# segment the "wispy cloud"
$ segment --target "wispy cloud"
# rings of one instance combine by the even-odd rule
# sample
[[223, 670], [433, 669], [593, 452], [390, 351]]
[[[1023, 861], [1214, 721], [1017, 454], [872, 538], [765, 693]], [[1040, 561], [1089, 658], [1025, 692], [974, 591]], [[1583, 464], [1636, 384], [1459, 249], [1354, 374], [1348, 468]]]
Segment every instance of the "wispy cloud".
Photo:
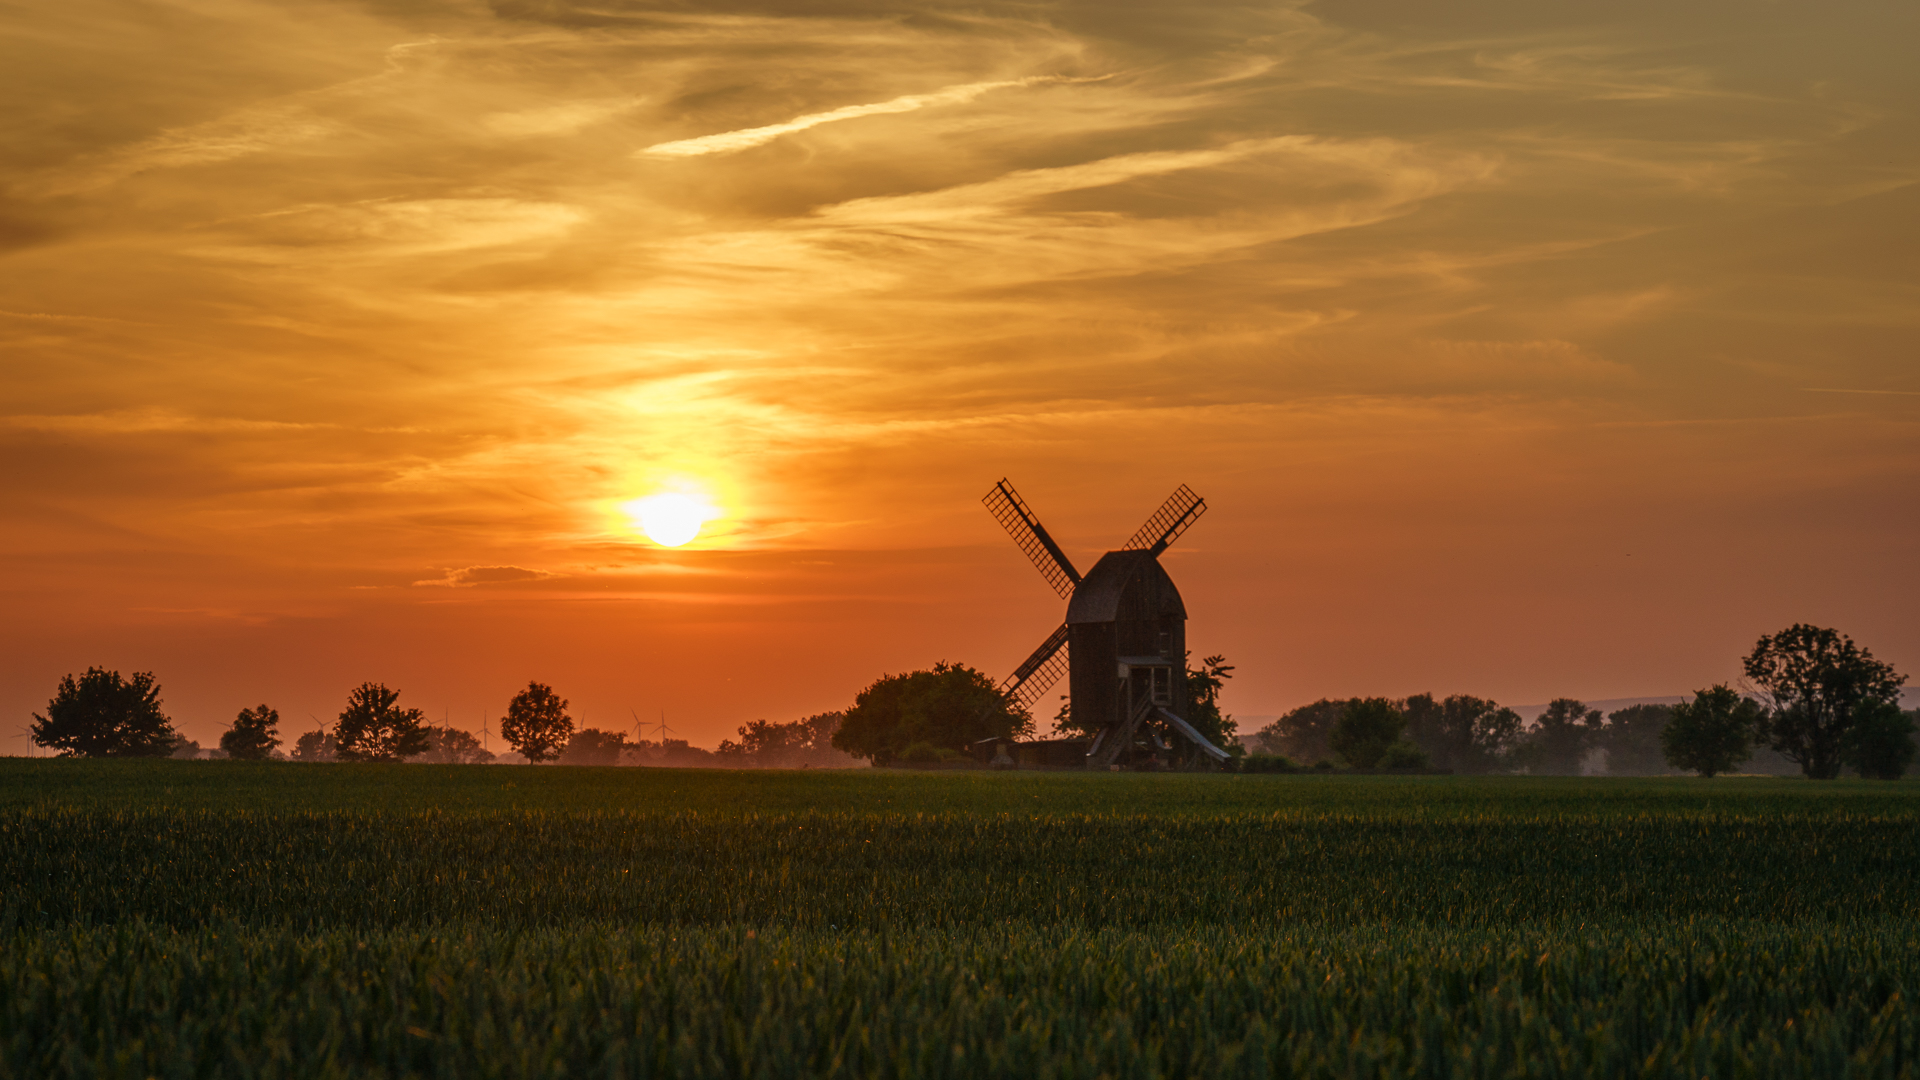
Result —
[[464, 568], [448, 569], [441, 578], [415, 581], [414, 586], [466, 588], [482, 585], [519, 583], [546, 579], [556, 576], [549, 572], [514, 566], [472, 566]]
[[830, 123], [877, 115], [904, 113], [935, 106], [966, 103], [992, 90], [1080, 80], [1073, 80], [1057, 76], [1042, 76], [953, 86], [928, 93], [905, 95], [881, 102], [847, 106], [825, 112], [809, 114], [781, 123], [656, 144], [637, 151], [636, 156], [667, 157], [689, 157], [737, 152], [768, 143], [782, 136]]

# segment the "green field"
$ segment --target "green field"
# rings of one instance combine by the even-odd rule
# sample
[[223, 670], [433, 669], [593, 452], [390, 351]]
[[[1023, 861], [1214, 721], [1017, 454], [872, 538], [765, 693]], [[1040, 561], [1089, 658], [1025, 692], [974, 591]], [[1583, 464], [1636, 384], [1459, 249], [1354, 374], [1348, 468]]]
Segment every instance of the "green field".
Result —
[[1914, 1075], [1920, 1047], [1920, 785], [1858, 781], [928, 773], [695, 772], [670, 770], [6, 760], [0, 768], [0, 1076], [1690, 1076]]

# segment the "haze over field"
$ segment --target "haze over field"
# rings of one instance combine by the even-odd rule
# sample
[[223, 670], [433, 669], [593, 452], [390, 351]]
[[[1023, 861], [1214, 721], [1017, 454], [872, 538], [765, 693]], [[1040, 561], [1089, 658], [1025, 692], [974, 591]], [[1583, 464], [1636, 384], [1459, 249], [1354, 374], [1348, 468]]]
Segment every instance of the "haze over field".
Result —
[[[1191, 612], [1189, 641], [1238, 665], [1227, 711], [1271, 715], [1320, 696], [1467, 692], [1511, 702], [1670, 696], [1733, 677], [1756, 637], [1800, 620], [1841, 629], [1904, 672], [1920, 671], [1920, 364], [1920, 10], [1909, 4], [1319, 2], [1295, 5], [544, 3], [74, 0], [12, 8], [0, 39], [0, 162], [0, 553], [5, 557], [0, 706], [16, 725], [86, 665], [156, 671], [181, 731], [208, 744], [239, 707], [269, 700], [295, 731], [371, 679], [470, 729], [533, 678], [571, 698], [581, 725], [630, 725], [629, 707], [709, 746], [741, 722], [838, 709], [875, 676], [953, 658], [1004, 675], [1059, 621], [1061, 606], [977, 502], [1006, 474], [1081, 565], [1123, 540], [1178, 482], [1192, 484], [1212, 510], [1166, 557]], [[635, 500], [668, 493], [711, 516], [685, 547], [649, 540]]]

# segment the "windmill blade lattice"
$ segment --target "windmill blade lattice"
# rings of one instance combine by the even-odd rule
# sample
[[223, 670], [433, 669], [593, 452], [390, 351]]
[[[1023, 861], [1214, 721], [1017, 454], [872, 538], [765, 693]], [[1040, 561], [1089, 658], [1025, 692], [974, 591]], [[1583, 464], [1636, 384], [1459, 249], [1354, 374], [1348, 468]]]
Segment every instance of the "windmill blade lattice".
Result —
[[1030, 708], [1067, 672], [1068, 660], [1065, 649], [1068, 638], [1068, 628], [1064, 623], [1002, 683], [1001, 694], [1012, 697], [1024, 707]]
[[1006, 479], [1002, 478], [983, 498], [982, 502], [1061, 597], [1069, 597], [1082, 579], [1080, 574]]
[[1207, 509], [1205, 502], [1186, 485], [1182, 484], [1143, 525], [1121, 550], [1149, 550], [1157, 557], [1194, 523]]

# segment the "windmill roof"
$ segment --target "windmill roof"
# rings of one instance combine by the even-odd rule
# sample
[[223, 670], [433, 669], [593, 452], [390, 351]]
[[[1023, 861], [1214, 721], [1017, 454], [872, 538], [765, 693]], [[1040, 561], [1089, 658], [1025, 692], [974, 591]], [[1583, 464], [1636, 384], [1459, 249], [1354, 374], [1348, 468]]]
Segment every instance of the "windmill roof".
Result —
[[1184, 606], [1169, 576], [1152, 553], [1144, 549], [1107, 552], [1085, 576], [1070, 600], [1066, 620], [1070, 624], [1115, 622], [1123, 618], [1151, 618], [1163, 615], [1186, 617]]

